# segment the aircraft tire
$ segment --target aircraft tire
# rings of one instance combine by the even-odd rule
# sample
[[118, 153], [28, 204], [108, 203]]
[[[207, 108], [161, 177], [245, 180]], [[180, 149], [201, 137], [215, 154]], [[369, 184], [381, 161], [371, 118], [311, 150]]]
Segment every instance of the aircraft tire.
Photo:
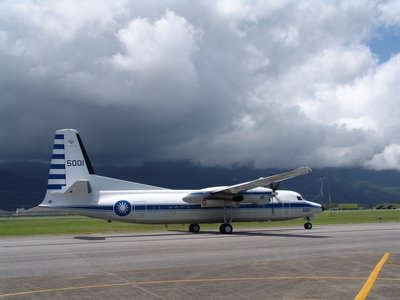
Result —
[[312, 229], [312, 223], [308, 222], [304, 224], [304, 228], [307, 229]]
[[189, 227], [189, 231], [193, 233], [198, 233], [200, 229], [200, 228], [199, 224], [190, 224]]
[[221, 234], [231, 234], [233, 230], [233, 229], [232, 225], [228, 223], [224, 223], [223, 225], [222, 223], [219, 229]]

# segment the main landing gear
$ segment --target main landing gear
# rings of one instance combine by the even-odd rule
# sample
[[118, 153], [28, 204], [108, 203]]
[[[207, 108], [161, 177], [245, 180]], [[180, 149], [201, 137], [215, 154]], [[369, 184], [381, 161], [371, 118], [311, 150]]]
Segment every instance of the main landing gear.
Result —
[[226, 207], [224, 207], [224, 223], [220, 225], [220, 226], [219, 230], [221, 234], [231, 234], [233, 231], [233, 227], [231, 224], [234, 215], [236, 211], [236, 207], [233, 208], [233, 212], [228, 221]]
[[[233, 228], [231, 224], [227, 223], [222, 223], [219, 229], [219, 230], [221, 234], [230, 234], [233, 232]], [[200, 225], [198, 224], [190, 224], [189, 227], [189, 231], [192, 233], [198, 233], [200, 230]]]
[[[220, 225], [220, 226], [219, 230], [221, 234], [231, 234], [233, 231], [233, 227], [231, 224], [234, 214], [236, 210], [235, 209], [229, 219], [227, 218], [226, 211], [226, 207], [224, 207], [224, 223]], [[200, 228], [199, 224], [194, 223], [189, 225], [189, 231], [193, 233], [198, 233], [200, 229]]]
[[198, 224], [190, 224], [189, 227], [189, 231], [193, 233], [198, 233], [200, 229], [200, 225]]
[[231, 224], [227, 223], [222, 223], [219, 229], [219, 230], [221, 234], [231, 234], [233, 232], [233, 228]]

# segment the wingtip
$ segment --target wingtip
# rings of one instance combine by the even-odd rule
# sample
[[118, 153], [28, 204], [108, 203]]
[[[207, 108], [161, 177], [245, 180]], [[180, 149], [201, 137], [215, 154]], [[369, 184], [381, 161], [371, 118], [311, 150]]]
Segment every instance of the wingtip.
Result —
[[312, 171], [312, 169], [311, 168], [306, 166], [304, 166], [297, 168], [296, 171], [299, 171], [304, 174], [311, 173]]

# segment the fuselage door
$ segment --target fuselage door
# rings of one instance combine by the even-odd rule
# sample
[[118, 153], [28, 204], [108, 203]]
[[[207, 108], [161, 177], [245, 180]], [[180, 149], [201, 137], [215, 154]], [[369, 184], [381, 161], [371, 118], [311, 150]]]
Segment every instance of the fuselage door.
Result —
[[134, 218], [137, 219], [147, 219], [147, 205], [146, 201], [134, 201], [133, 204]]

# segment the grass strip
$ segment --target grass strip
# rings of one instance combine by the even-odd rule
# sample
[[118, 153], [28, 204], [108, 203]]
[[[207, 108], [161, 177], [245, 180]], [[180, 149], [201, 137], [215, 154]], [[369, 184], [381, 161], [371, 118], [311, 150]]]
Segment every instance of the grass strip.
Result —
[[[90, 234], [109, 233], [132, 232], [153, 232], [166, 230], [164, 225], [150, 225], [116, 222], [107, 223], [107, 221], [79, 216], [53, 216], [51, 217], [4, 217], [0, 218], [0, 237], [7, 236], [28, 236], [33, 235], [64, 234]], [[315, 216], [312, 222], [314, 225], [345, 224], [391, 222], [400, 222], [400, 210], [362, 210], [358, 211], [339, 211], [325, 212]], [[296, 219], [296, 220], [269, 222], [254, 222], [234, 223], [234, 228], [250, 228], [286, 226], [297, 226], [302, 227], [304, 223], [304, 219]], [[201, 224], [201, 230], [218, 230], [220, 224]], [[168, 225], [169, 230], [187, 230], [188, 225]]]

